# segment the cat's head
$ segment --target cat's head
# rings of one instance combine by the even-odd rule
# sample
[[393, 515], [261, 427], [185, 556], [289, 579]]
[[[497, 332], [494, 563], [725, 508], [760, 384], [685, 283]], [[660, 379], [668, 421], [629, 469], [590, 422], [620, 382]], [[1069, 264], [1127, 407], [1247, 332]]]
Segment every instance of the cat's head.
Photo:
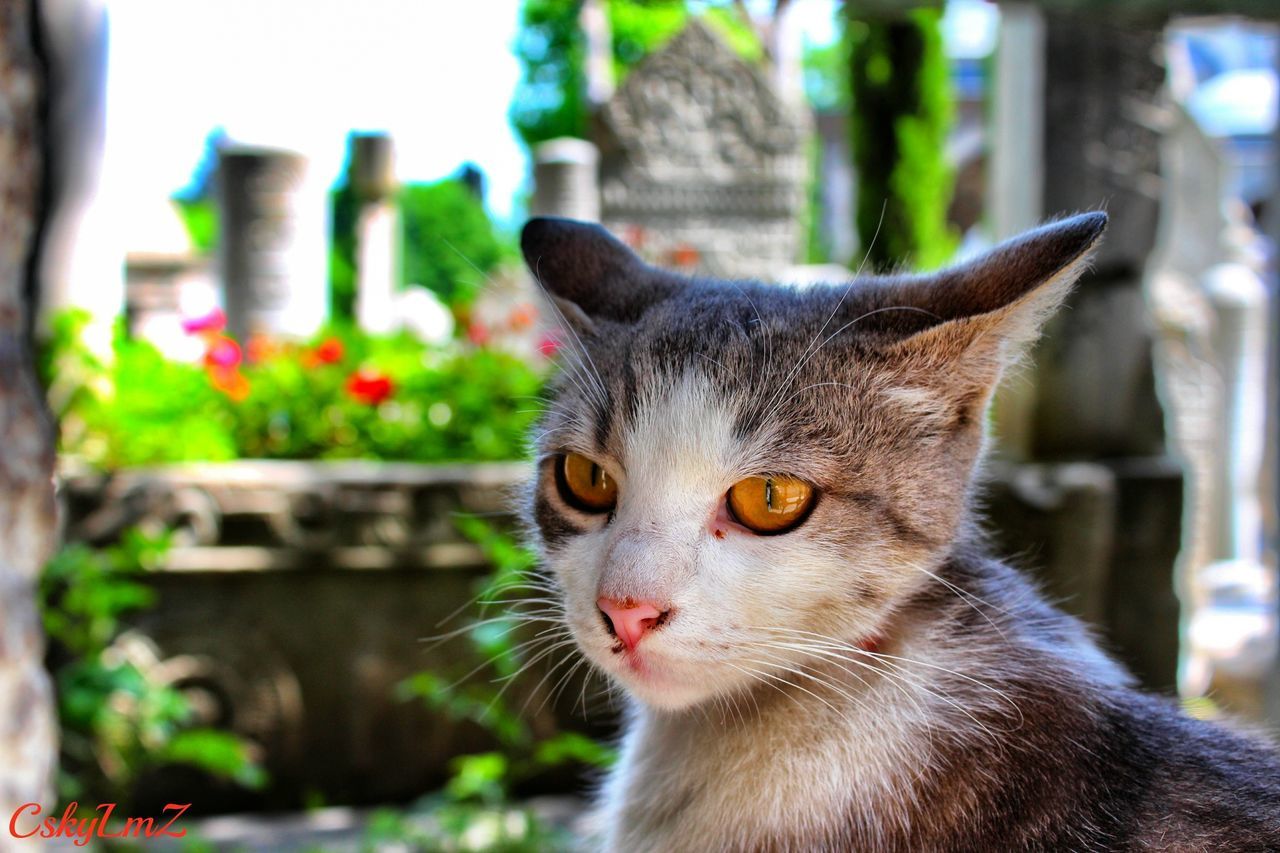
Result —
[[537, 470], [525, 507], [535, 543], [559, 587], [568, 624], [585, 655], [638, 698], [655, 707], [680, 708], [738, 690], [811, 654], [815, 637], [856, 645], [875, 642], [898, 607], [928, 582], [965, 519], [975, 464], [985, 441], [985, 410], [1002, 372], [1021, 354], [1080, 273], [1106, 225], [1106, 215], [1094, 212], [1040, 227], [970, 263], [931, 275], [858, 278], [851, 283], [807, 288], [689, 278], [648, 266], [600, 227], [554, 218], [528, 222], [521, 240], [527, 263], [565, 318], [567, 358], [535, 441]]

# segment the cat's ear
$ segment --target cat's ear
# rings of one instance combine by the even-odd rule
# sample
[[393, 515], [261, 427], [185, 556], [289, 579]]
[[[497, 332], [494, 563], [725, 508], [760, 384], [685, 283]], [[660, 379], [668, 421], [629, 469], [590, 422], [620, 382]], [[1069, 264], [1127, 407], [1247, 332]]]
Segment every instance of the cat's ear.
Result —
[[521, 248], [530, 271], [572, 324], [590, 329], [597, 318], [624, 323], [634, 322], [648, 307], [673, 295], [684, 286], [683, 279], [647, 265], [624, 244], [598, 225], [560, 218], [534, 218], [527, 222], [521, 233]]
[[1018, 357], [1037, 336], [1045, 320], [1059, 306], [1085, 268], [1107, 224], [1107, 214], [1095, 211], [1047, 224], [1008, 241], [968, 263], [932, 275], [896, 282], [890, 289], [890, 303], [916, 311], [921, 319], [919, 329], [892, 344], [891, 351], [937, 365], [962, 359], [977, 359], [997, 373]]

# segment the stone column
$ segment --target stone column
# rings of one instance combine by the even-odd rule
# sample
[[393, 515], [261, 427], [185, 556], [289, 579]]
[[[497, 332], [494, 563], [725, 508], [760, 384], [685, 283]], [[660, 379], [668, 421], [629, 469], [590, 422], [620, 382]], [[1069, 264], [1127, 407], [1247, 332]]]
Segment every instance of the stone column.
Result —
[[600, 194], [598, 176], [599, 153], [592, 143], [579, 139], [566, 137], [545, 141], [534, 148], [534, 196], [531, 208], [532, 215], [557, 216], [586, 221], [598, 222], [600, 218]]
[[[996, 242], [1009, 238], [1038, 224], [1043, 216], [1044, 147], [1044, 106], [1045, 24], [1040, 8], [1028, 3], [1005, 3], [1000, 6], [1000, 29], [992, 84], [990, 129], [991, 150], [987, 192], [992, 236]], [[993, 406], [998, 455], [1010, 460], [1026, 460], [1032, 456], [1032, 421], [1035, 404], [1035, 384], [1028, 382], [1006, 382], [998, 391]]]
[[[1092, 618], [1117, 656], [1147, 686], [1171, 691], [1177, 682], [1180, 607], [1174, 580], [1184, 502], [1182, 470], [1166, 450], [1163, 413], [1155, 392], [1150, 320], [1143, 292], [1143, 273], [1154, 244], [1160, 190], [1159, 133], [1163, 79], [1160, 22], [1115, 21], [1105, 15], [1001, 6], [1005, 15], [996, 88], [992, 201], [1000, 238], [1051, 216], [1106, 206], [1112, 223], [1090, 273], [1085, 275], [1032, 354], [1032, 366], [1014, 377], [995, 414], [1006, 457], [1034, 464], [1051, 483], [1084, 464], [1094, 471], [1072, 480], [1073, 499], [1098, 510], [1089, 518], [1075, 512], [1045, 519], [1069, 529], [1053, 531], [1046, 541], [1070, 542], [1077, 561], [1064, 577], [1064, 564], [1038, 558], [1029, 562], [1050, 586], [1074, 593], [1065, 606]], [[1104, 518], [1108, 497], [1101, 485], [1113, 481], [1110, 518]], [[1017, 523], [1017, 514], [1005, 513], [996, 523]], [[1109, 549], [1102, 547], [1107, 529], [1114, 531]], [[1089, 532], [1070, 530], [1075, 524], [1097, 527]], [[1069, 537], [1096, 544], [1087, 549]]]
[[1035, 457], [1043, 459], [1163, 454], [1165, 450], [1162, 410], [1155, 394], [1151, 336], [1142, 286], [1142, 275], [1155, 243], [1161, 184], [1159, 114], [1165, 75], [1161, 60], [1162, 28], [1134, 23], [1118, 24], [1101, 15], [1049, 13], [1046, 18], [1043, 216], [1106, 206], [1111, 222], [1091, 271], [1082, 278], [1066, 307], [1053, 318], [1036, 353]]
[[357, 281], [356, 314], [358, 325], [367, 332], [382, 334], [390, 332], [395, 324], [394, 298], [398, 282], [398, 250], [400, 226], [395, 200], [394, 146], [390, 137], [383, 134], [360, 134], [353, 138], [353, 185], [359, 204], [356, 235], [356, 277]]
[[988, 190], [990, 218], [994, 240], [1004, 240], [1038, 224], [1043, 216], [1045, 67], [1045, 23], [1040, 9], [1030, 3], [1012, 2], [1000, 5], [999, 39], [995, 57], [995, 74], [992, 82], [990, 131], [991, 151]]
[[216, 187], [221, 229], [219, 263], [230, 333], [242, 339], [254, 334], [301, 338], [314, 334], [325, 321], [328, 303], [327, 286], [326, 194], [323, 184], [311, 175], [305, 158], [295, 153], [273, 149], [232, 146], [220, 150]]
[[49, 680], [43, 666], [44, 644], [36, 598], [38, 576], [51, 553], [55, 537], [54, 470], [54, 433], [32, 365], [27, 334], [26, 264], [37, 225], [37, 183], [41, 170], [36, 118], [40, 89], [39, 64], [32, 48], [32, 8], [27, 0], [0, 2], [0, 125], [0, 804], [2, 848], [10, 849], [21, 842], [9, 840], [7, 821], [22, 804], [36, 802], [52, 809], [51, 788], [56, 762], [56, 722]]

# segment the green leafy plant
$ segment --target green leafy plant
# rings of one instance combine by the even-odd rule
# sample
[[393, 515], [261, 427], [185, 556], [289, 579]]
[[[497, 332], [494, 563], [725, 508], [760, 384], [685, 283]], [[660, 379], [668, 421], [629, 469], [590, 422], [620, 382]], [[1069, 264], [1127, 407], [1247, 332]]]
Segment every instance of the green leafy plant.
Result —
[[[421, 672], [401, 683], [398, 694], [404, 699], [417, 699], [454, 720], [479, 724], [496, 740], [498, 750], [458, 757], [453, 763], [451, 777], [435, 807], [464, 829], [472, 820], [510, 806], [513, 787], [539, 773], [566, 764], [607, 767], [617, 758], [613, 749], [577, 732], [536, 728], [527, 719], [508, 688], [525, 673], [527, 663], [536, 663], [538, 644], [522, 644], [519, 640], [526, 617], [509, 609], [501, 615], [477, 619], [465, 633], [471, 652], [462, 664], [472, 671], [459, 681], [455, 673]], [[478, 598], [484, 614], [526, 583], [537, 561], [533, 554], [480, 518], [464, 517], [457, 520], [460, 531], [479, 546], [496, 569], [483, 583]], [[536, 821], [527, 825], [540, 833]]]
[[954, 180], [946, 160], [946, 140], [951, 118], [951, 93], [940, 28], [941, 9], [923, 8], [885, 17], [858, 19], [859, 5], [849, 2], [846, 29], [850, 74], [851, 130], [854, 164], [859, 178], [856, 215], [859, 238], [871, 264], [881, 269], [902, 264], [926, 269], [940, 266], [952, 255], [957, 241], [946, 220]]
[[486, 277], [503, 260], [514, 255], [514, 249], [507, 246], [489, 218], [480, 199], [460, 180], [449, 179], [433, 183], [408, 184], [400, 189], [398, 200], [402, 221], [403, 245], [403, 283], [425, 286], [449, 305], [470, 305], [486, 283]]
[[304, 345], [255, 338], [243, 346], [222, 333], [220, 318], [212, 317], [193, 333], [203, 336], [207, 351], [202, 364], [169, 361], [149, 343], [117, 335], [112, 362], [99, 360], [79, 337], [86, 318], [75, 314], [59, 318], [42, 364], [51, 400], [61, 425], [61, 449], [103, 468], [243, 458], [305, 459], [364, 458], [429, 462], [523, 458], [524, 438], [537, 412], [537, 400], [549, 362], [533, 364], [500, 349], [466, 344], [427, 345], [408, 335], [371, 337], [349, 327], [336, 327]]
[[141, 577], [160, 560], [168, 545], [167, 536], [149, 536], [135, 530], [127, 533], [118, 545], [98, 550], [81, 544], [67, 546], [50, 561], [41, 578], [41, 607], [44, 626], [51, 643], [49, 663], [56, 687], [62, 735], [59, 794], [64, 801], [125, 802], [134, 781], [145, 771], [168, 764], [187, 764], [248, 787], [264, 785], [265, 774], [252, 758], [249, 745], [230, 733], [191, 725], [191, 707], [180, 693], [155, 679], [117, 647], [125, 617], [153, 605], [155, 594]]
[[[400, 285], [416, 284], [430, 289], [451, 307], [464, 308], [471, 304], [499, 263], [516, 257], [513, 239], [494, 225], [482, 200], [461, 177], [473, 166], [466, 165], [453, 177], [430, 183], [409, 183], [400, 188], [394, 200], [401, 218]], [[352, 163], [348, 162], [346, 180], [330, 195], [331, 221], [329, 268], [331, 312], [342, 323], [355, 318], [357, 233], [360, 200], [353, 185]]]

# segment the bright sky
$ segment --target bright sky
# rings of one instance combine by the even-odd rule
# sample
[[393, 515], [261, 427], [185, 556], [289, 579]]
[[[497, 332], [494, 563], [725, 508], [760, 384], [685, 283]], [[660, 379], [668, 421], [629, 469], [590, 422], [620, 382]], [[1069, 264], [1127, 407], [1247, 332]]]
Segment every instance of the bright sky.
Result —
[[511, 50], [518, 17], [518, 0], [458, 2], [424, 0], [108, 0], [111, 33], [108, 85], [107, 173], [133, 192], [166, 196], [187, 184], [202, 152], [206, 134], [220, 125], [234, 141], [290, 148], [306, 154], [326, 182], [339, 177], [349, 130], [388, 130], [397, 142], [398, 172], [402, 180], [431, 180], [453, 173], [463, 161], [474, 161], [489, 175], [491, 205], [502, 218], [510, 217], [513, 199], [525, 177], [524, 152], [507, 124], [506, 111], [520, 72]]
[[[107, 176], [135, 198], [164, 198], [188, 183], [209, 132], [220, 125], [234, 141], [288, 148], [304, 152], [326, 182], [339, 178], [349, 130], [385, 130], [396, 139], [400, 180], [433, 180], [451, 174], [465, 161], [477, 162], [489, 179], [489, 206], [501, 220], [511, 220], [528, 171], [525, 153], [507, 122], [507, 111], [520, 71], [511, 49], [516, 35], [520, 0], [107, 0], [111, 34], [108, 84]], [[798, 0], [794, 14], [812, 42], [832, 38], [832, 0]]]
[[[138, 202], [164, 199], [189, 182], [210, 131], [221, 126], [233, 141], [293, 149], [308, 155], [319, 178], [329, 184], [340, 176], [350, 130], [388, 131], [395, 140], [401, 181], [426, 181], [448, 176], [467, 160], [479, 165], [489, 180], [489, 205], [499, 219], [511, 223], [529, 170], [525, 154], [507, 120], [507, 110], [521, 71], [512, 52], [519, 15], [519, 0], [106, 0], [109, 17], [108, 121], [105, 175], [117, 191]], [[791, 11], [796, 29], [811, 43], [823, 44], [834, 38], [833, 0], [796, 0]], [[748, 0], [749, 7], [769, 6], [767, 0]], [[952, 5], [984, 5], [970, 0]]]

